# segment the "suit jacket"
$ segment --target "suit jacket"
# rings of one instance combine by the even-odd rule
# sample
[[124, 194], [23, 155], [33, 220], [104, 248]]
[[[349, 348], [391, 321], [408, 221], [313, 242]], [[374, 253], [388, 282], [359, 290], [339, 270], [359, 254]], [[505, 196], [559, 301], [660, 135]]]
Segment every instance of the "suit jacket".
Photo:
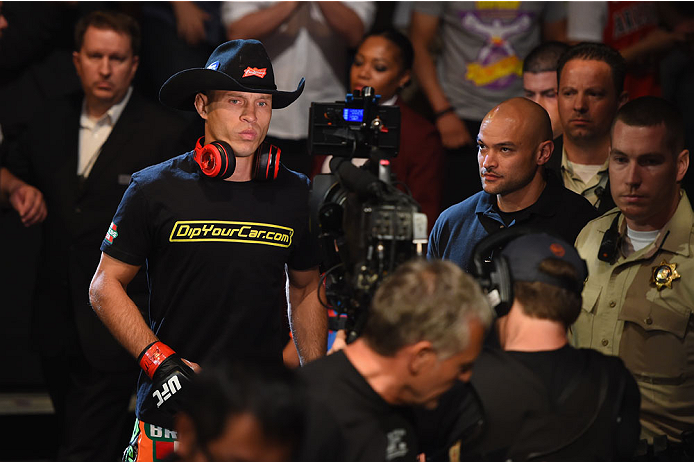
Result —
[[[133, 173], [146, 167], [163, 161], [190, 149], [193, 140], [185, 139], [188, 123], [134, 92], [105, 143], [87, 179], [81, 182], [77, 175], [79, 124], [83, 94], [76, 94], [47, 104], [29, 124], [16, 150], [10, 154], [8, 168], [41, 190], [47, 203], [48, 215], [42, 227], [43, 234], [41, 258], [38, 270], [32, 321], [33, 342], [44, 355], [61, 354], [80, 347], [93, 367], [108, 370], [118, 370], [133, 366], [133, 360], [111, 335], [92, 310], [88, 296], [89, 285], [100, 258], [100, 244], [108, 229], [112, 218]], [[128, 292], [141, 309], [146, 310], [148, 298], [145, 275], [142, 270], [128, 288]]]

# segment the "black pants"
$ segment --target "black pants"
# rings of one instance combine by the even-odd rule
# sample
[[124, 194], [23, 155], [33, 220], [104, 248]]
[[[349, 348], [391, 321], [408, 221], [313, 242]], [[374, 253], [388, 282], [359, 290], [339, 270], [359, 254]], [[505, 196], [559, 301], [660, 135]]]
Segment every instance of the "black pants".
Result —
[[134, 360], [132, 370], [122, 371], [102, 371], [93, 369], [82, 355], [41, 357], [42, 368], [49, 394], [55, 408], [59, 439], [57, 462], [90, 462], [97, 461], [112, 462], [119, 461], [129, 439], [134, 414], [128, 411], [128, 406], [135, 388], [138, 372]]

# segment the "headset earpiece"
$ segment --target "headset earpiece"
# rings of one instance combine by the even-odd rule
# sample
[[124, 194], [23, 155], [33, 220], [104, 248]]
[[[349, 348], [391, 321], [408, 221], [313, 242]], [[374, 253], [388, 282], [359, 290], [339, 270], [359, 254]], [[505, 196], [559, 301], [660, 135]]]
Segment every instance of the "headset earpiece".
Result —
[[497, 255], [489, 261], [485, 257], [481, 257], [482, 253], [475, 253], [475, 259], [479, 255], [479, 263], [475, 263], [474, 275], [484, 292], [496, 318], [502, 317], [508, 314], [513, 303], [513, 283], [508, 266], [507, 262], [503, 256]]
[[[493, 310], [495, 318], [505, 316], [509, 311], [513, 302], [513, 289], [512, 282], [507, 263], [501, 255], [497, 255], [493, 258], [489, 259], [491, 253], [499, 248], [507, 240], [503, 239], [500, 243], [499, 236], [500, 233], [491, 235], [478, 242], [473, 251], [473, 275], [476, 279], [485, 293], [488, 301]], [[503, 281], [504, 285], [499, 284]]]
[[256, 152], [255, 157], [253, 175], [253, 179], [257, 181], [268, 181], [276, 179], [279, 169], [281, 151], [278, 147], [266, 142], [263, 142]]
[[[236, 159], [233, 150], [229, 144], [223, 141], [215, 141], [205, 145], [201, 145], [202, 137], [197, 142], [195, 148], [195, 154], [194, 158], [204, 175], [214, 178], [225, 179], [231, 177], [234, 172], [236, 164]], [[252, 179], [256, 181], [267, 181], [274, 180], [278, 174], [280, 162], [280, 154], [281, 150], [277, 147], [267, 142], [263, 142], [254, 155], [254, 161], [252, 175]]]
[[231, 177], [235, 169], [236, 161], [233, 150], [229, 144], [223, 141], [214, 141], [203, 146], [201, 143], [202, 137], [196, 142], [195, 153], [195, 159], [204, 175], [210, 177], [224, 179]]
[[[540, 231], [530, 226], [519, 225], [511, 227], [499, 232], [489, 235], [477, 243], [473, 250], [473, 274], [484, 291], [496, 317], [502, 317], [508, 314], [513, 304], [513, 279], [507, 261], [498, 251], [512, 240], [523, 235], [536, 233]], [[490, 261], [489, 258], [493, 252], [497, 252]]]
[[492, 260], [492, 269], [489, 275], [491, 283], [492, 291], [487, 294], [488, 298], [494, 307], [496, 317], [501, 317], [506, 316], [509, 312], [513, 303], [513, 281], [508, 263], [505, 257], [499, 255]]

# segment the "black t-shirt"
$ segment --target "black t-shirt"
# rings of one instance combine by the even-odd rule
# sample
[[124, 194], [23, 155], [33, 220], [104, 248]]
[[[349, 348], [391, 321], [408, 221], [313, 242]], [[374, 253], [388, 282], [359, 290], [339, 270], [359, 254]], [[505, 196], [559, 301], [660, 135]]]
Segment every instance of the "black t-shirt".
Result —
[[[202, 364], [210, 359], [244, 357], [281, 358], [283, 344], [282, 319], [286, 304], [286, 267], [303, 271], [319, 264], [318, 247], [308, 231], [308, 181], [306, 177], [281, 167], [276, 181], [268, 182], [231, 182], [204, 177], [190, 152], [134, 174], [101, 247], [104, 253], [130, 265], [146, 265], [150, 293], [149, 324], [156, 335], [184, 358]], [[142, 373], [138, 385], [138, 417], [148, 420], [139, 414], [142, 401], [149, 393], [151, 382]]]
[[[321, 462], [337, 460], [345, 462], [395, 462], [416, 461], [418, 449], [411, 408], [392, 406], [383, 400], [353, 366], [342, 351], [310, 363], [300, 370], [300, 375], [307, 384], [311, 401], [307, 445], [301, 462]], [[335, 441], [334, 432], [340, 433], [343, 443], [341, 448], [333, 448], [337, 458], [327, 458], [322, 450], [326, 438]]]
[[471, 381], [480, 398], [485, 418], [485, 429], [482, 437], [475, 443], [461, 448], [461, 460], [483, 460], [490, 461], [521, 460], [530, 454], [545, 454], [539, 460], [553, 461], [606, 460], [630, 454], [636, 447], [640, 429], [638, 416], [640, 397], [635, 381], [619, 358], [606, 356], [592, 350], [565, 347], [556, 350], [539, 352], [509, 352], [496, 349], [485, 349], [476, 362]]
[[543, 383], [549, 393], [548, 398], [553, 401], [557, 401], [562, 391], [566, 389], [574, 378], [577, 369], [582, 362], [581, 351], [566, 345], [564, 347], [554, 350], [532, 352], [512, 351], [505, 351], [509, 356], [522, 363]]

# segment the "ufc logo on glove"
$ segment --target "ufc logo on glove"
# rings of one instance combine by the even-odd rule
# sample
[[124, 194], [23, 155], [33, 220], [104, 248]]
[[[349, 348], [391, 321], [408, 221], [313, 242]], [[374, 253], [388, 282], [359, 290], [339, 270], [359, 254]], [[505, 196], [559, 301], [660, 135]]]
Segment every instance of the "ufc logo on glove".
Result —
[[157, 399], [157, 409], [167, 400], [174, 394], [181, 389], [181, 385], [179, 379], [177, 375], [175, 375], [162, 385], [162, 389], [153, 391], [152, 396]]
[[145, 412], [148, 423], [164, 426], [169, 425], [175, 414], [180, 408], [189, 384], [196, 374], [173, 349], [158, 340], [147, 346], [139, 356], [138, 361], [143, 371], [152, 381], [152, 391], [147, 399], [143, 402], [141, 412]]

